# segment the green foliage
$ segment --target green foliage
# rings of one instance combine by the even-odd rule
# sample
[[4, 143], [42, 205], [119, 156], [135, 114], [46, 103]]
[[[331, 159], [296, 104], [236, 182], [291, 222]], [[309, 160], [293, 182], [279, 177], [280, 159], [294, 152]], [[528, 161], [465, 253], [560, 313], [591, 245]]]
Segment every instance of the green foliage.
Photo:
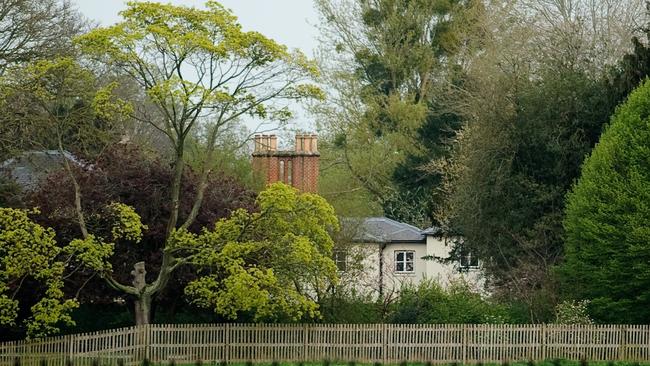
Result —
[[200, 277], [189, 284], [185, 291], [193, 303], [199, 306], [212, 309], [218, 314], [235, 319], [239, 313], [253, 311], [256, 319], [273, 319], [283, 316], [296, 320], [319, 317], [317, 303], [308, 296], [311, 291], [320, 292], [330, 283], [336, 282], [336, 267], [331, 258], [333, 243], [328, 230], [338, 230], [338, 222], [333, 209], [322, 197], [312, 194], [300, 194], [293, 188], [277, 182], [261, 192], [257, 200], [260, 212], [235, 211], [230, 218], [220, 220], [211, 231], [205, 230], [199, 235], [178, 231], [174, 234], [170, 249], [181, 255], [185, 253], [185, 261], [203, 269]]
[[119, 203], [114, 202], [107, 206], [106, 210], [111, 226], [110, 231], [112, 238], [103, 238], [90, 234], [84, 238], [72, 240], [69, 245], [64, 248], [65, 252], [70, 255], [73, 260], [80, 262], [83, 266], [96, 272], [103, 276], [111, 273], [113, 268], [110, 260], [114, 253], [116, 242], [122, 240], [129, 242], [137, 243], [142, 239], [143, 231], [148, 228], [141, 223], [141, 218], [132, 207]]
[[[321, 0], [316, 2], [326, 22], [323, 28], [326, 49], [330, 52], [323, 63], [328, 83], [333, 90], [331, 102], [318, 110], [324, 121], [325, 127], [332, 135], [330, 139], [337, 151], [332, 152], [341, 166], [348, 170], [358, 186], [390, 217], [419, 226], [430, 226], [439, 197], [433, 197], [433, 193], [440, 182], [440, 175], [425, 168], [430, 159], [443, 157], [448, 151], [446, 137], [454, 135], [458, 119], [434, 104], [457, 73], [456, 67], [446, 63], [465, 41], [463, 35], [464, 29], [472, 26], [475, 12], [481, 8], [479, 2], [455, 0], [382, 0], [373, 2]], [[331, 169], [323, 172], [325, 176], [339, 173]], [[349, 192], [341, 192], [340, 197], [350, 197]]]
[[148, 230], [147, 226], [142, 224], [139, 216], [132, 207], [119, 203], [113, 202], [107, 207], [107, 211], [113, 216], [112, 221], [114, 223], [111, 232], [113, 241], [122, 240], [126, 240], [137, 243], [142, 239], [143, 231]]
[[322, 98], [322, 91], [315, 86], [301, 81], [318, 73], [314, 63], [310, 61], [300, 52], [289, 52], [285, 46], [279, 44], [257, 32], [244, 32], [231, 12], [215, 1], [207, 1], [204, 9], [149, 2], [139, 2], [131, 1], [121, 15], [124, 21], [109, 27], [96, 29], [78, 38], [77, 42], [84, 51], [123, 70], [137, 80], [144, 87], [149, 100], [161, 107], [166, 122], [158, 126], [171, 140], [174, 132], [169, 129], [174, 124], [190, 131], [199, 114], [214, 113], [218, 126], [245, 113], [258, 118], [284, 121], [292, 116], [285, 107], [277, 105], [274, 100], [283, 99]]
[[436, 324], [457, 323], [473, 324], [480, 323], [504, 323], [509, 321], [508, 314], [506, 308], [483, 299], [479, 293], [474, 291], [463, 281], [453, 282], [447, 290], [435, 281], [423, 281], [417, 287], [413, 286], [402, 288], [398, 299], [395, 303], [391, 321], [397, 323], [432, 323]]
[[650, 196], [650, 164], [648, 160], [650, 149], [650, 83], [646, 81], [630, 95], [626, 103], [617, 110], [601, 139], [583, 165], [581, 177], [567, 197], [566, 214], [564, 225], [566, 232], [566, 257], [561, 269], [564, 290], [571, 298], [591, 300], [590, 312], [598, 321], [642, 323], [649, 319], [650, 283], [646, 264], [650, 256], [650, 233], [647, 223], [650, 213], [647, 203]]
[[29, 218], [29, 214], [33, 214], [37, 212], [5, 208], [0, 209], [0, 325], [14, 325], [17, 317], [20, 305], [14, 298], [24, 281], [28, 279], [35, 281], [43, 287], [44, 292], [39, 299], [31, 308], [31, 317], [26, 320], [27, 332], [30, 337], [37, 337], [57, 333], [59, 324], [74, 324], [70, 316], [71, 310], [77, 307], [78, 303], [74, 300], [65, 299], [62, 289], [63, 285], [63, 275], [65, 264], [57, 259], [62, 250], [56, 244], [54, 232], [35, 223]]
[[354, 293], [336, 293], [329, 294], [320, 301], [320, 305], [324, 323], [360, 324], [369, 323], [380, 323], [384, 321], [381, 310], [381, 306], [370, 296], [364, 296]]
[[318, 191], [335, 209], [338, 215], [345, 217], [357, 217], [380, 216], [382, 212], [381, 206], [376, 201], [371, 193], [360, 184], [349, 169], [344, 163], [344, 154], [331, 142], [321, 136], [322, 141], [319, 141], [319, 150], [321, 154], [320, 170]]
[[594, 322], [590, 317], [587, 309], [589, 302], [588, 300], [584, 300], [580, 301], [564, 301], [556, 306], [556, 315], [555, 324], [593, 324]]
[[114, 96], [115, 84], [102, 85], [91, 71], [70, 58], [58, 58], [50, 60], [41, 60], [11, 68], [0, 80], [0, 106], [5, 112], [2, 117], [2, 128], [0, 128], [0, 137], [8, 141], [3, 144], [1, 154], [9, 154], [18, 149], [67, 149], [87, 156], [96, 154], [110, 141], [115, 141], [117, 128], [132, 110], [130, 104]]
[[0, 175], [0, 207], [22, 207], [22, 190], [18, 184], [13, 180], [2, 175]]

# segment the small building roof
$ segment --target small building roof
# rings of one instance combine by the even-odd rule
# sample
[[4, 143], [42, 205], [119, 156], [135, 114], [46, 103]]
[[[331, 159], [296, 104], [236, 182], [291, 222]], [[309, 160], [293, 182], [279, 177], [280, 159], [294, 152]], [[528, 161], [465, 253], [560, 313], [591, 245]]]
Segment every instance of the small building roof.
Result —
[[57, 150], [43, 150], [41, 151], [27, 151], [15, 157], [0, 163], [0, 173], [12, 179], [24, 189], [32, 189], [36, 188], [39, 181], [41, 179], [51, 172], [63, 168], [64, 158], [79, 166], [84, 166], [74, 155], [66, 151], [62, 153]]
[[424, 243], [426, 238], [422, 230], [414, 226], [384, 217], [368, 217], [366, 218], [345, 218], [341, 219], [343, 230], [349, 231], [353, 241], [360, 242], [386, 243], [405, 242], [419, 242]]
[[422, 231], [423, 234], [429, 236], [433, 236], [441, 234], [441, 228], [434, 226], [432, 226]]

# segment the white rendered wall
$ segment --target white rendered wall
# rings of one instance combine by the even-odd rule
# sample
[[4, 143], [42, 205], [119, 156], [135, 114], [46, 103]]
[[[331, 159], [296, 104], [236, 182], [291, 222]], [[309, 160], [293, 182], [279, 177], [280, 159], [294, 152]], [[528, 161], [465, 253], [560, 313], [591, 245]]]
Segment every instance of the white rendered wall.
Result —
[[[341, 282], [350, 284], [349, 288], [358, 293], [374, 297], [379, 296], [380, 280], [380, 256], [383, 252], [383, 291], [385, 296], [396, 296], [404, 285], [409, 284], [417, 285], [422, 281], [428, 279], [437, 281], [443, 286], [448, 286], [452, 281], [464, 279], [477, 291], [482, 291], [483, 284], [480, 270], [475, 269], [459, 271], [460, 267], [458, 262], [444, 262], [433, 259], [422, 259], [424, 257], [445, 259], [449, 257], [452, 248], [451, 241], [428, 236], [425, 243], [397, 243], [385, 244], [385, 249], [381, 250], [383, 244], [375, 243], [355, 244], [353, 251], [360, 259], [358, 268], [340, 273]], [[414, 271], [409, 273], [403, 272], [396, 272], [395, 259], [395, 251], [414, 251]]]

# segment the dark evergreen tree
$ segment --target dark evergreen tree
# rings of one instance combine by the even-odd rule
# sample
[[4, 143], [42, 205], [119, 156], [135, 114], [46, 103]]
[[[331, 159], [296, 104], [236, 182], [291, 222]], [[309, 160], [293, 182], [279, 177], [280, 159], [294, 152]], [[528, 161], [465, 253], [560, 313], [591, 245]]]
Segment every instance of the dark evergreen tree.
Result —
[[591, 316], [603, 322], [647, 323], [650, 319], [650, 277], [648, 273], [647, 264], [650, 259], [650, 231], [647, 226], [650, 219], [650, 117], [650, 83], [646, 82], [630, 95], [626, 103], [619, 108], [598, 144], [584, 163], [581, 177], [567, 198], [566, 215], [564, 222], [566, 233], [566, 248], [565, 261], [561, 268], [563, 288], [569, 296], [581, 299], [590, 299]]

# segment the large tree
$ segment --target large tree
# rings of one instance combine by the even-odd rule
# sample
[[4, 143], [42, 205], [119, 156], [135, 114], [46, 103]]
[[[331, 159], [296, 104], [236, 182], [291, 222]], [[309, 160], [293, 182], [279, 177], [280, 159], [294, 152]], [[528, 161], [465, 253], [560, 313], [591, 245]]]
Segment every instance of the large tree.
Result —
[[[160, 268], [161, 250], [165, 242], [166, 224], [165, 219], [170, 213], [169, 184], [173, 170], [163, 158], [130, 143], [125, 143], [108, 147], [95, 160], [91, 168], [73, 165], [73, 173], [81, 188], [82, 210], [93, 233], [107, 237], [111, 224], [104, 213], [107, 206], [112, 202], [121, 202], [134, 208], [148, 228], [137, 247], [128, 242], [117, 242], [111, 262], [117, 281], [129, 283], [130, 271], [135, 263], [144, 260], [149, 266], [149, 270], [155, 273]], [[68, 171], [60, 170], [47, 176], [36, 190], [27, 194], [23, 204], [28, 207], [39, 207], [41, 214], [33, 216], [41, 225], [55, 229], [58, 243], [67, 243], [81, 235], [74, 206], [74, 191], [70, 190], [72, 183]], [[209, 177], [204, 202], [195, 221], [188, 229], [197, 235], [203, 227], [211, 227], [217, 220], [227, 217], [235, 210], [240, 208], [255, 211], [255, 193], [234, 179], [217, 170]], [[107, 287], [93, 272], [79, 269], [66, 282], [66, 288], [73, 294], [77, 293], [80, 303], [110, 303], [122, 294]], [[158, 298], [172, 305], [182, 301], [182, 288], [192, 279], [196, 278], [196, 270], [188, 267], [182, 269], [165, 291]], [[196, 194], [198, 176], [192, 169], [185, 169], [182, 190], [184, 196]], [[182, 215], [187, 215], [191, 208], [191, 202], [183, 201], [180, 209]]]
[[605, 322], [644, 323], [650, 319], [650, 298], [647, 262], [650, 256], [648, 221], [650, 217], [650, 209], [647, 203], [650, 198], [650, 163], [647, 158], [650, 147], [650, 84], [646, 80], [617, 111], [598, 143], [584, 164], [580, 178], [568, 196], [564, 224], [566, 232], [566, 254], [561, 269], [563, 287], [569, 297], [590, 300], [591, 314], [598, 320]]
[[[460, 132], [452, 158], [431, 165], [448, 173], [445, 186], [449, 199], [440, 221], [447, 225], [446, 230], [463, 235], [464, 241], [457, 249], [474, 251], [481, 259], [489, 281], [498, 294], [525, 302], [534, 321], [544, 320], [552, 315], [553, 303], [557, 297], [551, 269], [562, 257], [563, 232], [561, 223], [564, 196], [579, 173], [583, 157], [597, 141], [602, 127], [629, 89], [618, 85], [634, 83], [634, 77], [623, 77], [617, 60], [623, 57], [620, 39], [633, 34], [634, 24], [625, 23], [639, 10], [631, 0], [625, 18], [605, 17], [600, 11], [588, 12], [589, 4], [596, 6], [598, 1], [573, 1], [571, 9], [558, 2], [548, 1], [541, 7], [532, 2], [523, 2], [501, 7], [487, 7], [487, 16], [482, 21], [482, 53], [468, 66], [467, 77], [458, 94], [459, 111], [468, 122]], [[624, 73], [645, 73], [640, 69], [631, 70], [627, 61]], [[618, 25], [604, 32], [615, 20]], [[606, 39], [602, 42], [591, 42], [593, 38]]]
[[76, 9], [70, 0], [1, 0], [0, 5], [0, 75], [4, 73], [8, 66], [57, 56], [70, 55], [72, 51], [72, 38], [80, 34], [88, 26], [87, 22]]
[[323, 17], [323, 68], [331, 95], [330, 101], [318, 110], [331, 141], [331, 163], [345, 167], [360, 188], [370, 193], [370, 197], [378, 202], [388, 216], [419, 225], [431, 225], [436, 198], [432, 199], [440, 175], [421, 169], [432, 158], [444, 154], [447, 137], [453, 136], [459, 120], [439, 106], [437, 99], [456, 73], [456, 66], [450, 63], [450, 57], [463, 47], [465, 30], [481, 7], [480, 2], [459, 0], [425, 0], [411, 1], [395, 0], [359, 1], [355, 0], [343, 1], [324, 0], [316, 2]]
[[[144, 90], [150, 103], [155, 106], [157, 113], [153, 116], [148, 109], [136, 109], [132, 117], [156, 129], [166, 137], [172, 150], [172, 175], [169, 185], [169, 210], [161, 252], [161, 266], [153, 279], [144, 276], [146, 262], [138, 262], [135, 267], [133, 284], [126, 284], [117, 280], [109, 266], [99, 269], [103, 278], [115, 289], [136, 299], [136, 320], [140, 324], [149, 322], [151, 304], [154, 297], [167, 286], [175, 270], [187, 262], [175, 249], [181, 239], [189, 239], [188, 229], [195, 221], [203, 203], [220, 132], [243, 115], [263, 119], [285, 120], [292, 115], [285, 105], [287, 101], [322, 96], [320, 90], [307, 82], [317, 74], [315, 66], [300, 52], [290, 52], [284, 47], [256, 32], [244, 32], [233, 14], [214, 1], [207, 1], [205, 9], [201, 9], [145, 2], [129, 2], [126, 10], [121, 13], [123, 21], [113, 26], [94, 30], [79, 38], [78, 42], [87, 54], [116, 68], [133, 78]], [[197, 170], [199, 176], [194, 194], [184, 196], [182, 190], [189, 139], [199, 127], [204, 129], [203, 137], [198, 141], [203, 144], [203, 159]], [[85, 224], [83, 212], [78, 205], [77, 216], [84, 241], [90, 245], [97, 245]], [[183, 201], [190, 202], [190, 211], [182, 217], [181, 206]]]

